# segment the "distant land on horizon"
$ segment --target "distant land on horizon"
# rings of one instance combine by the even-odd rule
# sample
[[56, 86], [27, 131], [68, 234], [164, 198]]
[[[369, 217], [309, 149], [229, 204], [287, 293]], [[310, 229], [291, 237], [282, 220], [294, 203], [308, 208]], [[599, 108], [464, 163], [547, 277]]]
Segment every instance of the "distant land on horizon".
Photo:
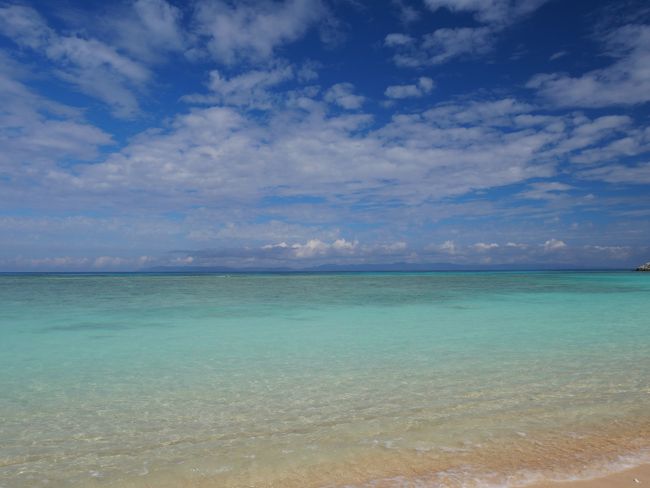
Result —
[[626, 268], [605, 266], [597, 267], [578, 267], [574, 265], [548, 264], [496, 264], [492, 265], [439, 263], [404, 263], [399, 262], [382, 264], [378, 263], [356, 264], [345, 265], [341, 264], [327, 264], [299, 268], [283, 267], [260, 267], [240, 268], [221, 266], [159, 266], [141, 269], [137, 271], [155, 273], [161, 272], [190, 273], [307, 273], [330, 272], [415, 272], [438, 271], [567, 271], [575, 270], [580, 271], [597, 271], [634, 270], [634, 268]]

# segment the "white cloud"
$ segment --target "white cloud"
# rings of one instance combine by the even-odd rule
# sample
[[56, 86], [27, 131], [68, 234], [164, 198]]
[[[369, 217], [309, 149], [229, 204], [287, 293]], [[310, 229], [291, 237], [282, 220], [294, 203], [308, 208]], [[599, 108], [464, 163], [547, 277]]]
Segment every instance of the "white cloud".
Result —
[[390, 98], [399, 99], [414, 97], [421, 97], [431, 92], [435, 85], [432, 79], [427, 77], [419, 77], [417, 84], [401, 85], [395, 85], [387, 87], [385, 91], [385, 95]]
[[10, 259], [0, 259], [0, 269], [14, 269], [40, 271], [55, 271], [88, 270], [88, 269], [113, 271], [137, 269], [155, 263], [156, 259], [147, 255], [135, 257], [105, 256], [94, 257], [80, 256], [59, 256], [34, 258], [18, 257]]
[[426, 249], [438, 251], [452, 255], [457, 252], [457, 247], [453, 240], [447, 240], [441, 244], [432, 246]]
[[400, 34], [390, 34], [385, 41], [385, 45], [397, 49], [393, 59], [397, 65], [407, 67], [418, 67], [445, 63], [457, 58], [483, 56], [491, 52], [499, 34], [505, 29], [541, 7], [547, 0], [492, 0], [488, 1], [478, 0], [424, 0], [427, 7], [434, 12], [443, 8], [455, 13], [471, 13], [480, 25], [469, 27], [441, 28], [423, 36], [419, 44]]
[[519, 196], [529, 199], [538, 200], [551, 200], [559, 198], [561, 193], [574, 189], [574, 186], [559, 182], [537, 182], [529, 184], [529, 189], [523, 192], [519, 193]]
[[326, 7], [318, 0], [286, 0], [282, 2], [265, 1], [255, 4], [241, 3], [234, 5], [221, 1], [200, 1], [197, 7], [197, 18], [202, 34], [208, 37], [208, 48], [214, 57], [223, 62], [231, 64], [241, 59], [269, 59], [277, 47], [300, 38], [311, 26], [328, 15]]
[[455, 57], [468, 54], [479, 55], [489, 52], [492, 48], [491, 43], [492, 31], [487, 27], [471, 28], [462, 27], [464, 28], [448, 28], [438, 29], [432, 33], [424, 36], [422, 43], [422, 48], [427, 52], [429, 64], [441, 64]]
[[311, 258], [317, 256], [321, 256], [333, 254], [346, 254], [354, 251], [358, 244], [358, 242], [350, 242], [343, 239], [338, 239], [330, 244], [317, 239], [312, 239], [303, 244], [297, 243], [290, 246], [292, 253], [296, 258]]
[[608, 162], [613, 162], [624, 158], [646, 153], [650, 151], [650, 128], [646, 128], [645, 130], [629, 129], [621, 134], [619, 130], [607, 133], [609, 139], [612, 135], [620, 137], [605, 143], [585, 149], [576, 154], [571, 157], [571, 161], [575, 163], [590, 164]]
[[138, 59], [149, 62], [161, 62], [167, 59], [165, 55], [171, 52], [181, 52], [189, 48], [188, 35], [183, 31], [181, 23], [183, 14], [180, 9], [164, 0], [137, 0], [127, 9], [117, 9], [108, 16], [104, 21], [116, 45]]
[[69, 36], [60, 35], [48, 26], [43, 18], [33, 8], [17, 5], [0, 7], [0, 32], [14, 40], [18, 45], [32, 49], [44, 55], [57, 66], [56, 75], [79, 88], [82, 92], [99, 99], [110, 105], [115, 115], [122, 117], [132, 117], [139, 109], [137, 100], [131, 90], [141, 88], [150, 77], [150, 72], [145, 67], [125, 56], [120, 54], [112, 47], [96, 39], [87, 39], [75, 35]]
[[356, 240], [349, 240], [340, 237], [332, 240], [325, 240], [317, 238], [308, 239], [304, 242], [298, 241], [285, 240], [256, 247], [247, 246], [227, 249], [211, 249], [195, 251], [188, 251], [183, 255], [193, 257], [193, 264], [199, 265], [252, 266], [275, 266], [296, 263], [300, 266], [309, 266], [321, 263], [328, 263], [391, 262], [395, 260], [407, 260], [414, 255], [410, 252], [406, 242], [400, 241], [365, 245]]
[[554, 53], [549, 57], [549, 61], [553, 61], [566, 56], [569, 53], [566, 51], [559, 51]]
[[499, 244], [495, 243], [487, 243], [479, 242], [475, 244], [474, 243], [473, 247], [476, 251], [483, 252], [488, 251], [499, 248]]
[[562, 250], [566, 248], [567, 248], [567, 244], [561, 240], [558, 240], [554, 238], [551, 239], [544, 242], [543, 248], [545, 252], [554, 252]]
[[[192, 189], [192, 198], [235, 198], [239, 201], [273, 193], [277, 196], [306, 193], [330, 198], [334, 194], [361, 200], [371, 195], [415, 201], [460, 194], [470, 190], [508, 184], [534, 177], [550, 176], [553, 165], [544, 163], [543, 153], [564, 139], [564, 135], [541, 125], [537, 128], [503, 132], [493, 125], [490, 107], [503, 107], [502, 114], [518, 112], [524, 108], [515, 102], [443, 106], [439, 108], [451, 116], [441, 118], [437, 108], [422, 114], [399, 115], [380, 129], [359, 134], [359, 129], [367, 127], [370, 117], [366, 114], [327, 116], [317, 101], [303, 98], [296, 109], [275, 110], [264, 124], [228, 108], [214, 107], [193, 111], [176, 119], [168, 131], [145, 133], [121, 152], [113, 155], [103, 163], [81, 168], [76, 174], [57, 173], [59, 184], [67, 183], [85, 191], [134, 191], [146, 183], [150, 195], [182, 195], [185, 188]], [[385, 181], [397, 181], [400, 185], [386, 185]]]
[[[235, 248], [256, 245], [246, 259], [259, 255], [275, 264], [291, 258], [310, 259], [335, 257], [343, 259], [413, 259], [398, 229], [407, 221], [421, 222], [443, 213], [441, 199], [469, 192], [556, 175], [558, 160], [579, 151], [584, 144], [566, 143], [574, 137], [595, 138], [621, 125], [621, 136], [631, 129], [624, 118], [591, 118], [580, 114], [550, 115], [513, 98], [440, 104], [422, 112], [396, 113], [388, 123], [373, 124], [370, 114], [332, 112], [319, 96], [284, 92], [273, 100], [274, 109], [263, 116], [231, 107], [197, 107], [161, 126], [138, 135], [123, 149], [94, 164], [51, 168], [41, 173], [39, 183], [48, 201], [63, 201], [58, 205], [76, 205], [99, 197], [107, 208], [131, 208], [137, 195], [144, 191], [152, 208], [183, 209], [217, 205], [230, 216], [220, 215], [181, 225], [187, 243], [201, 242]], [[392, 234], [380, 237], [387, 244], [362, 246], [349, 239], [339, 243], [332, 222], [346, 212], [359, 212], [355, 218], [392, 220]], [[429, 251], [466, 263], [477, 253], [488, 252], [497, 262], [510, 252], [533, 257], [533, 248], [543, 257], [543, 245], [520, 249], [488, 240], [477, 247], [449, 242]], [[320, 222], [309, 226], [251, 224], [259, 214], [260, 199], [268, 209], [267, 199], [299, 200], [307, 195], [309, 204], [276, 205], [272, 218], [287, 219], [287, 212], [295, 212], [293, 222]], [[241, 86], [257, 87], [259, 82], [233, 83], [237, 77], [221, 77], [214, 91], [236, 95]], [[556, 194], [569, 189], [550, 180], [528, 187], [542, 194]], [[483, 241], [487, 236], [474, 235], [469, 242]], [[213, 222], [234, 222], [233, 226], [217, 225]], [[49, 196], [65, 195], [64, 201]], [[262, 80], [265, 76], [253, 76], [251, 80]], [[239, 259], [233, 250], [229, 259]], [[483, 208], [484, 215], [495, 210]], [[96, 256], [109, 255], [104, 250]]]
[[588, 252], [594, 252], [598, 254], [605, 254], [608, 259], [625, 259], [630, 257], [633, 253], [633, 248], [629, 246], [614, 246], [592, 245], [585, 245], [584, 250]]
[[[31, 49], [46, 57], [53, 65], [53, 73], [82, 92], [108, 104], [116, 117], [131, 118], [140, 113], [138, 100], [154, 76], [147, 65], [170, 61], [170, 54], [184, 54], [187, 60], [205, 59], [209, 53], [220, 61], [231, 65], [240, 61], [269, 61], [278, 47], [301, 37], [312, 26], [332, 17], [322, 0], [306, 0], [264, 1], [254, 4], [199, 0], [187, 14], [192, 30], [183, 30], [184, 11], [165, 0], [137, 0], [127, 6], [113, 6], [108, 9], [105, 18], [98, 20], [82, 15], [74, 34], [62, 33], [50, 26], [36, 10], [28, 6], [12, 5], [0, 7], [0, 32], [22, 47]], [[252, 108], [264, 108], [269, 98], [264, 89], [279, 83], [276, 76], [303, 81], [315, 78], [314, 63], [305, 63], [299, 70], [277, 62], [245, 73], [224, 75], [223, 71], [213, 71], [224, 83], [216, 89], [217, 95], [185, 96], [186, 101], [202, 103], [222, 103], [217, 97], [229, 97], [233, 104], [241, 106], [245, 100], [252, 101]], [[88, 23], [101, 38], [86, 36]], [[256, 86], [239, 86], [248, 83]]]
[[389, 47], [402, 46], [410, 44], [414, 42], [414, 38], [412, 36], [400, 33], [389, 33], [385, 38], [384, 44]]
[[[198, 108], [173, 120], [169, 126], [143, 133], [122, 150], [109, 156], [104, 163], [77, 167], [74, 172], [63, 169], [48, 173], [47, 178], [68, 195], [111, 192], [111, 201], [117, 203], [133, 192], [146, 190], [152, 201], [191, 205], [218, 200], [222, 206], [250, 204], [271, 195], [276, 198], [306, 195], [322, 199], [323, 204], [343, 203], [347, 205], [364, 202], [393, 201], [399, 205], [412, 205], [478, 190], [521, 182], [531, 178], [548, 178], [554, 176], [558, 161], [576, 151], [561, 147], [574, 135], [574, 116], [537, 115], [532, 107], [513, 99], [441, 104], [421, 113], [397, 114], [386, 124], [371, 128], [372, 117], [366, 113], [332, 114], [325, 103], [305, 95], [290, 95], [279, 101], [264, 119], [226, 107]], [[598, 125], [603, 123], [583, 116], [580, 125]], [[530, 190], [550, 190], [539, 186]]]
[[[60, 160], [68, 158], [75, 159], [91, 159], [97, 157], [99, 147], [113, 143], [111, 136], [98, 128], [84, 122], [78, 109], [61, 104], [35, 94], [20, 81], [7, 74], [0, 73], [0, 146], [0, 174], [11, 179], [14, 189], [26, 180], [40, 179]], [[11, 63], [9, 59], [0, 55], [0, 62]]]
[[541, 74], [536, 75], [527, 83], [527, 87], [535, 90], [550, 103], [559, 107], [605, 107], [613, 105], [634, 105], [650, 101], [650, 72], [647, 68], [650, 64], [650, 25], [627, 25], [612, 32], [606, 39], [607, 53], [616, 58], [615, 62], [606, 67], [588, 72], [580, 76], [573, 76], [563, 73]]
[[505, 245], [506, 248], [523, 249], [527, 249], [529, 246], [527, 244], [511, 242], [507, 242]]
[[354, 94], [354, 86], [350, 83], [338, 83], [329, 88], [325, 94], [324, 99], [329, 102], [337, 104], [341, 107], [349, 110], [353, 109], [357, 109], [361, 107], [365, 101], [365, 97]]
[[433, 11], [443, 8], [445, 8], [453, 12], [465, 12], [472, 13], [479, 22], [495, 24], [509, 24], [534, 11], [549, 0], [425, 0], [425, 4]]
[[293, 66], [286, 64], [280, 64], [268, 70], [251, 70], [235, 76], [228, 78], [218, 70], [211, 70], [209, 77], [209, 88], [211, 93], [207, 95], [189, 95], [182, 97], [184, 101], [191, 103], [231, 105], [257, 109], [268, 109], [272, 107], [277, 96], [271, 90], [281, 84], [294, 79], [296, 75]]
[[277, 244], [269, 244], [262, 246], [263, 251], [264, 250], [277, 249], [286, 249], [290, 247], [287, 243], [283, 241]]
[[460, 28], [442, 28], [424, 36], [418, 46], [402, 45], [393, 58], [394, 62], [399, 66], [410, 67], [416, 67], [441, 64], [462, 56], [474, 56], [487, 54], [492, 50], [492, 46], [494, 33], [489, 27], [462, 27]]
[[650, 184], [650, 162], [643, 162], [635, 165], [630, 165], [616, 164], [582, 171], [578, 173], [579, 177], [590, 180], [597, 180], [615, 184], [638, 184], [636, 185]]
[[93, 266], [96, 268], [104, 269], [109, 268], [123, 266], [131, 263], [131, 261], [127, 259], [121, 257], [109, 256], [101, 256], [94, 259]]
[[0, 32], [6, 36], [11, 38], [18, 44], [35, 50], [40, 49], [47, 45], [53, 34], [52, 30], [48, 27], [44, 20], [37, 11], [29, 7], [20, 5], [5, 5], [0, 8]]
[[[301, 225], [278, 220], [272, 220], [265, 222], [227, 222], [221, 225], [209, 225], [211, 221], [218, 220], [223, 221], [225, 216], [204, 211], [194, 217], [190, 223], [191, 232], [187, 235], [191, 241], [222, 242], [232, 244], [241, 244], [255, 242], [262, 240], [276, 240], [287, 241], [308, 240], [312, 238], [323, 240], [330, 240], [338, 238], [338, 231], [324, 229], [316, 225]], [[276, 246], [286, 247], [286, 242], [282, 242]], [[245, 213], [251, 212], [247, 209]]]
[[629, 116], [607, 115], [591, 119], [580, 113], [574, 113], [564, 118], [564, 129], [568, 134], [567, 138], [552, 151], [559, 155], [568, 155], [571, 163], [590, 164], [601, 162], [609, 162], [618, 158], [640, 154], [650, 150], [650, 129], [640, 129], [635, 127], [633, 121]]
[[410, 5], [404, 0], [392, 0], [393, 5], [398, 9], [400, 19], [403, 24], [409, 24], [419, 20], [421, 16], [420, 12], [411, 5]]
[[[486, 127], [508, 127], [549, 125], [560, 120], [556, 118], [547, 118], [529, 117], [534, 108], [526, 103], [521, 102], [513, 98], [504, 98], [499, 100], [479, 101], [470, 101], [464, 104], [452, 103], [444, 103], [426, 111], [426, 118], [441, 127], [475, 126]], [[529, 116], [528, 120], [522, 120], [523, 116]]]

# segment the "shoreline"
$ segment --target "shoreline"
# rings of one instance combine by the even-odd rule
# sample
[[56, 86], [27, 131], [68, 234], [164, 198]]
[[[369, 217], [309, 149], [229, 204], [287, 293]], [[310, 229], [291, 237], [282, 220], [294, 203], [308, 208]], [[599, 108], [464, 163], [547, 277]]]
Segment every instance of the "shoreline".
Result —
[[132, 479], [106, 485], [115, 488], [139, 488], [157, 486], [166, 488], [187, 487], [195, 486], [202, 488], [242, 487], [246, 486], [259, 488], [277, 486], [304, 487], [331, 487], [373, 487], [377, 488], [420, 487], [439, 488], [449, 486], [465, 486], [493, 488], [640, 488], [650, 485], [650, 463], [646, 462], [640, 465], [627, 467], [616, 471], [605, 472], [584, 478], [580, 477], [564, 479], [545, 479], [541, 477], [527, 482], [523, 479], [506, 481], [504, 480], [472, 478], [462, 481], [458, 479], [443, 480], [417, 476], [413, 478], [400, 476], [395, 477], [362, 481], [360, 480], [348, 482], [341, 479], [320, 480], [316, 482], [311, 482], [304, 479], [299, 483], [290, 482], [278, 484], [274, 481], [265, 481], [258, 479], [249, 483], [239, 482], [232, 483], [228, 481], [205, 478], [199, 480], [181, 479], [174, 480], [164, 475], [146, 480], [140, 480]]
[[414, 470], [409, 473], [394, 473], [390, 476], [377, 478], [348, 477], [346, 473], [322, 473], [314, 478], [305, 472], [300, 477], [278, 478], [268, 478], [259, 474], [249, 479], [214, 476], [207, 474], [198, 478], [181, 476], [177, 478], [166, 473], [160, 472], [146, 479], [131, 478], [106, 485], [115, 488], [142, 488], [154, 486], [161, 488], [193, 487], [200, 488], [244, 487], [257, 488], [274, 487], [279, 486], [289, 488], [333, 488], [337, 487], [395, 488], [399, 487], [458, 488], [464, 487], [481, 488], [635, 488], [650, 487], [650, 461], [647, 456], [633, 460], [624, 456], [615, 462], [602, 461], [586, 465], [580, 470], [573, 472], [539, 472], [515, 471], [510, 473], [480, 472], [467, 472], [463, 473], [453, 469], [424, 473]]
[[527, 486], [529, 488], [618, 488], [633, 487], [650, 486], [650, 464], [646, 463], [619, 471], [592, 478], [584, 479], [557, 481], [549, 481], [537, 482]]

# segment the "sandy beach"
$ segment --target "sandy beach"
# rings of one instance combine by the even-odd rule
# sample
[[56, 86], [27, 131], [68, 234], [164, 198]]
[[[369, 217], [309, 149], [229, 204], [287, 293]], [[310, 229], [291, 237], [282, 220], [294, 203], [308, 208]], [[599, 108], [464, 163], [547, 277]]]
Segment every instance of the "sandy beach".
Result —
[[644, 465], [618, 472], [602, 477], [584, 480], [557, 482], [547, 482], [531, 485], [531, 488], [618, 488], [650, 486], [650, 463]]

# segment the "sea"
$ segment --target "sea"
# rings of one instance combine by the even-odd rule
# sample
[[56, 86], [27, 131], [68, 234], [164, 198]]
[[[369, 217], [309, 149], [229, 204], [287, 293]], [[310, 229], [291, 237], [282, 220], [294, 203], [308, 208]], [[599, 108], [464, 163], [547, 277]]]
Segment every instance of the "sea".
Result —
[[650, 272], [541, 272], [320, 273], [264, 274], [0, 274], [0, 488], [130, 487], [134, 488], [201, 487], [441, 487], [458, 488], [517, 487], [541, 481], [588, 478], [650, 461]]

